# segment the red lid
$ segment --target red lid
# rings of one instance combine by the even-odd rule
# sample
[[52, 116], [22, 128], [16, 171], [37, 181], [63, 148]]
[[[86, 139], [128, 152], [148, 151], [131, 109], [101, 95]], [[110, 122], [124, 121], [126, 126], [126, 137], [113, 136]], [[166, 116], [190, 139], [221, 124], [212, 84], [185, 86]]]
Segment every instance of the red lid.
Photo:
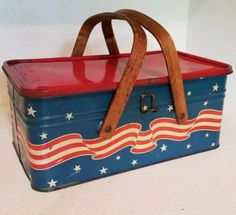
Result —
[[[90, 92], [116, 89], [120, 80], [129, 56], [127, 53], [115, 56], [107, 55], [80, 57], [72, 57], [43, 59], [23, 60], [11, 60], [4, 63], [3, 69], [12, 84], [21, 95], [31, 97], [44, 97], [68, 95]], [[184, 53], [178, 52], [182, 74], [184, 80], [205, 77], [228, 74], [232, 72], [232, 69], [230, 65], [195, 56]], [[158, 51], [146, 53], [141, 70], [135, 85], [138, 86], [156, 84], [168, 83], [168, 76], [162, 52]]]

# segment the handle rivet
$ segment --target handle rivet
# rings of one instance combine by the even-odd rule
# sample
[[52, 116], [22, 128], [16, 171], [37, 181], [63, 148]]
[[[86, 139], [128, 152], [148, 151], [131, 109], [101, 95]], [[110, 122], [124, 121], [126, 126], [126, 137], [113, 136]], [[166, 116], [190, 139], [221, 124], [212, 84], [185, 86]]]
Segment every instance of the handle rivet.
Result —
[[112, 128], [110, 125], [108, 126], [106, 126], [104, 131], [107, 133], [111, 132]]

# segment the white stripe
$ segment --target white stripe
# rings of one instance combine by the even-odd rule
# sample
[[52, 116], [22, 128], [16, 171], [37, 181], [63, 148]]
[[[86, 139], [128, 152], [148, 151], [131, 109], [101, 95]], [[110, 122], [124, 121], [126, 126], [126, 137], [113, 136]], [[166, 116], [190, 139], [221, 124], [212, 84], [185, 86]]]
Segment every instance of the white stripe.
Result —
[[152, 133], [149, 134], [145, 136], [138, 136], [138, 141], [144, 141], [148, 140], [152, 138]]
[[[63, 141], [53, 146], [52, 146], [51, 150], [50, 147], [46, 149], [40, 150], [36, 150], [30, 149], [31, 148], [27, 147], [28, 148], [30, 152], [31, 153], [35, 155], [43, 155], [58, 149], [65, 146], [76, 143], [82, 143], [81, 139], [80, 141], [77, 139], [68, 139], [70, 140]], [[74, 148], [76, 147], [78, 146], [74, 146]]]
[[[32, 158], [28, 153], [26, 147], [25, 149], [27, 153], [27, 156], [31, 163], [38, 165], [43, 165], [51, 162], [70, 154], [76, 152], [84, 151], [84, 150], [88, 151], [86, 147], [78, 147], [76, 148], [68, 149], [57, 154], [51, 157], [39, 160], [35, 159]], [[91, 151], [91, 153], [90, 156], [92, 153]], [[58, 162], [59, 164], [59, 161]]]
[[[92, 149], [104, 146], [108, 144], [113, 141], [114, 141], [120, 137], [124, 136], [125, 135], [130, 133], [134, 133], [138, 134], [140, 131], [140, 129], [134, 128], [131, 128], [127, 129], [117, 134], [110, 139], [108, 139], [104, 141], [100, 142], [96, 144], [86, 144], [88, 147]], [[84, 141], [86, 141], [85, 139]]]
[[[84, 142], [80, 140], [82, 139], [69, 139], [71, 140], [62, 141], [62, 142], [57, 144], [50, 149], [36, 150], [30, 149], [26, 143], [26, 146], [27, 148], [30, 152], [31, 153], [35, 155], [43, 155], [53, 151], [61, 147], [71, 144], [71, 143], [82, 142]], [[139, 133], [139, 129], [135, 129], [131, 128], [126, 130], [116, 135], [112, 138], [105, 141], [100, 142], [102, 143], [92, 144], [88, 144], [87, 146], [87, 150], [91, 149], [92, 150], [102, 146], [105, 145], [104, 143], [108, 144], [109, 143], [122, 136], [131, 132]], [[21, 134], [24, 138], [24, 136], [21, 131]], [[124, 142], [124, 140], [120, 141], [118, 142]], [[106, 148], [108, 149], [112, 148], [110, 147]], [[116, 145], [118, 144], [115, 144], [112, 146]], [[127, 138], [124, 139], [127, 140]]]
[[[28, 150], [31, 153], [35, 155], [43, 155], [53, 151], [64, 146], [75, 143], [81, 143], [83, 142], [82, 139], [78, 138], [75, 138], [67, 140], [60, 142], [55, 145], [50, 149], [50, 146], [49, 148], [40, 150], [40, 149], [35, 150], [30, 148], [28, 145], [29, 144], [26, 144], [27, 140], [26, 141], [25, 136], [22, 132], [22, 129], [19, 130], [20, 135], [24, 138], [24, 141], [26, 145]], [[37, 146], [41, 146], [43, 145], [39, 145]]]
[[161, 123], [156, 122], [158, 123], [156, 123], [151, 127], [152, 129], [153, 130], [159, 127], [168, 127], [180, 129], [187, 129], [191, 127], [195, 124], [195, 125], [201, 123], [211, 123], [207, 121], [203, 122], [196, 122], [194, 121], [193, 123], [186, 125], [182, 125], [170, 123], [165, 122]]
[[[63, 152], [72, 150], [74, 149], [73, 153], [74, 152], [82, 151], [86, 150], [86, 151], [90, 150], [86, 147], [73, 147], [75, 148], [68, 149], [55, 155], [49, 158], [51, 159], [52, 158], [56, 158], [54, 159], [58, 158], [58, 155], [63, 153]], [[31, 152], [28, 147], [23, 136], [20, 135], [18, 136], [20, 141], [22, 141], [22, 144], [24, 148], [27, 152], [28, 153], [30, 152], [31, 154]], [[34, 155], [38, 155], [41, 156], [45, 154], [41, 153], [43, 151], [38, 151], [38, 153]], [[31, 158], [32, 160], [34, 159], [32, 158]], [[49, 159], [48, 157], [47, 159]], [[44, 160], [46, 160], [45, 158]]]
[[131, 137], [125, 137], [127, 138], [123, 139], [120, 141], [114, 144], [109, 147], [104, 149], [105, 150], [101, 150], [96, 152], [95, 151], [96, 155], [101, 155], [113, 150], [113, 149], [117, 148], [123, 144], [130, 141], [133, 143], [130, 145], [134, 146], [132, 145], [136, 144], [137, 138], [135, 137], [129, 136]]
[[[188, 119], [193, 121], [193, 122], [197, 120], [198, 119], [206, 118], [217, 119], [221, 119], [222, 117], [222, 115], [212, 114], [201, 114], [196, 117], [197, 118], [190, 119]], [[169, 120], [174, 121], [169, 123], [177, 124], [176, 123], [176, 119], [174, 118], [163, 117], [161, 118], [154, 119], [151, 123], [150, 121], [150, 124], [153, 123], [159, 122], [163, 120]]]
[[[162, 135], [170, 135], [178, 137], [183, 137], [187, 136], [191, 133], [193, 132], [191, 130], [186, 132], [177, 132], [165, 130], [161, 130], [156, 132], [155, 132], [153, 136], [153, 138], [154, 140], [157, 136]], [[195, 127], [202, 126], [207, 126], [216, 127], [216, 128], [220, 126], [220, 123], [199, 123], [195, 125], [191, 128], [189, 129], [197, 128]], [[205, 129], [208, 130], [210, 129]]]
[[[41, 165], [49, 163], [59, 158], [63, 157], [72, 153], [73, 153], [88, 149], [85, 147], [77, 147], [79, 148], [74, 148], [66, 150], [55, 155], [51, 157], [40, 160], [32, 159], [34, 158], [29, 157], [29, 160], [33, 163], [37, 165]], [[114, 145], [106, 149], [95, 153], [94, 155], [100, 155], [104, 154], [128, 141], [134, 141], [137, 139], [133, 137], [129, 137], [122, 141], [121, 141]]]
[[216, 127], [220, 127], [221, 123], [219, 122], [220, 123], [210, 122], [200, 122], [195, 124], [194, 124], [190, 129], [200, 126], [207, 126]]
[[[28, 155], [29, 160], [33, 163], [37, 165], [44, 164], [46, 164], [55, 160], [59, 158], [70, 154], [73, 153], [85, 150], [88, 150], [87, 147], [78, 147], [76, 148], [68, 149], [55, 155], [51, 157], [40, 160], [37, 160], [30, 157], [30, 155]], [[104, 154], [125, 143], [129, 141], [136, 142], [136, 138], [134, 137], [129, 137], [115, 144], [110, 147], [100, 151], [94, 153], [96, 154], [93, 155], [100, 155]], [[27, 150], [27, 147], [23, 143], [25, 149]]]
[[[82, 142], [81, 139], [69, 139], [71, 140], [62, 141], [62, 142], [57, 144], [50, 149], [38, 150], [34, 150], [29, 148], [25, 141], [24, 139], [24, 141], [29, 152], [35, 155], [43, 155], [53, 151], [61, 147], [71, 144], [79, 142]], [[166, 131], [160, 130], [155, 133], [153, 137], [155, 138], [157, 135], [161, 135], [165, 134], [170, 135], [181, 137], [181, 136], [185, 136], [189, 133], [187, 132], [181, 132]], [[191, 129], [192, 129], [198, 126], [220, 126], [220, 123], [213, 123], [201, 122], [192, 126]], [[152, 138], [152, 134], [150, 134], [146, 136], [138, 136], [138, 140], [144, 141], [149, 139]], [[139, 130], [137, 129], [129, 129], [126, 131], [122, 132], [121, 131], [122, 135], [115, 135], [118, 136], [118, 137], [130, 132], [136, 132]], [[96, 149], [99, 145], [99, 147], [103, 145], [104, 144], [97, 143], [99, 144], [89, 145], [89, 148], [94, 149]], [[110, 139], [105, 141], [108, 143], [112, 140]], [[109, 147], [108, 146], [107, 151], [109, 151], [111, 147]], [[158, 127], [160, 126], [156, 126], [156, 128]], [[112, 146], [116, 145], [118, 144], [115, 144]], [[189, 126], [188, 126], [189, 128], [191, 127]], [[126, 137], [125, 141], [127, 139]], [[124, 140], [121, 141], [124, 142]], [[161, 124], [163, 123], [158, 123]]]
[[138, 144], [132, 147], [135, 149], [144, 149], [150, 147], [154, 145], [156, 145], [156, 143], [154, 143], [151, 139], [150, 142], [146, 144]]

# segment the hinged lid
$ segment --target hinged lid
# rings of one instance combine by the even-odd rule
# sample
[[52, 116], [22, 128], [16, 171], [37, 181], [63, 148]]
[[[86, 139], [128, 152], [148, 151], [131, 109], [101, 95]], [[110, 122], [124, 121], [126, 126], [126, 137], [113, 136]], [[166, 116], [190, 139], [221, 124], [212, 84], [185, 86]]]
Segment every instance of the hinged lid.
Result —
[[[4, 63], [3, 69], [12, 84], [21, 95], [31, 97], [45, 97], [71, 95], [76, 94], [92, 92], [112, 90], [117, 88], [128, 59], [129, 54], [122, 54], [114, 56], [110, 55], [105, 55], [81, 57], [73, 57], [55, 58], [43, 59], [21, 60], [11, 60]], [[232, 72], [232, 68], [230, 65], [203, 58], [184, 53], [178, 52], [182, 75], [184, 80], [228, 74]], [[154, 84], [159, 84], [168, 83], [168, 76], [164, 58], [161, 51], [155, 51], [151, 52], [147, 52], [137, 80], [136, 81], [135, 86], [140, 86]]]

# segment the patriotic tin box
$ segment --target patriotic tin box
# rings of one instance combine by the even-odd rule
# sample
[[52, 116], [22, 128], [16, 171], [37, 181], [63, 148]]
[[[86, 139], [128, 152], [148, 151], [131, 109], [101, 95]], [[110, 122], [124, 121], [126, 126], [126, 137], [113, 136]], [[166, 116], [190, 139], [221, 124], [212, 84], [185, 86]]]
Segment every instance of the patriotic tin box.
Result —
[[[122, 10], [115, 13], [102, 13], [89, 18], [83, 25], [79, 34], [71, 57], [39, 59], [10, 60], [4, 63], [3, 69], [7, 77], [11, 108], [13, 135], [13, 144], [20, 161], [31, 182], [32, 188], [41, 191], [49, 191], [141, 167], [160, 162], [217, 148], [219, 144], [219, 139], [226, 80], [227, 75], [232, 72], [231, 66], [226, 64], [180, 52], [176, 52], [174, 45], [169, 35], [163, 27], [149, 17], [136, 11]], [[127, 21], [130, 25], [134, 34], [133, 48], [130, 54], [119, 54], [111, 23], [111, 19], [119, 19]], [[103, 30], [110, 55], [82, 56], [89, 35], [95, 25], [101, 21]], [[146, 52], [146, 36], [142, 27], [150, 31], [160, 44], [162, 50]]]

